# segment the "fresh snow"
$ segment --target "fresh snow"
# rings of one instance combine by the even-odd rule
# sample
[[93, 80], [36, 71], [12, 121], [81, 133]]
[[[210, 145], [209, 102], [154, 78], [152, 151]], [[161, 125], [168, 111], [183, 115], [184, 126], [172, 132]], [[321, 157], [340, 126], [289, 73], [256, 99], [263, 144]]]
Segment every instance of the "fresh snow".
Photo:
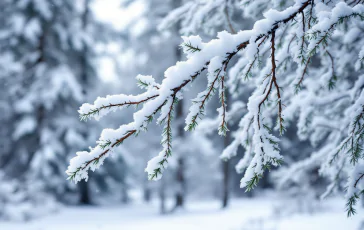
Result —
[[137, 204], [133, 204], [125, 206], [101, 207], [92, 206], [78, 207], [69, 207], [61, 209], [57, 214], [43, 218], [23, 223], [21, 222], [15, 223], [0, 222], [0, 230], [63, 230], [67, 229], [74, 230], [139, 230], [143, 229], [158, 230], [187, 230], [199, 230], [203, 229], [216, 230], [318, 230], [341, 230], [345, 229], [356, 230], [364, 219], [360, 214], [348, 219], [343, 211], [342, 202], [344, 201], [335, 199], [323, 202], [321, 212], [315, 213], [288, 214], [281, 216], [276, 212], [277, 202], [280, 199], [264, 198], [256, 198], [252, 199], [240, 199], [232, 200], [231, 207], [226, 210], [221, 210], [219, 201], [200, 201], [189, 204], [185, 209], [173, 214], [162, 215], [158, 214], [158, 203], [153, 203], [153, 205]]

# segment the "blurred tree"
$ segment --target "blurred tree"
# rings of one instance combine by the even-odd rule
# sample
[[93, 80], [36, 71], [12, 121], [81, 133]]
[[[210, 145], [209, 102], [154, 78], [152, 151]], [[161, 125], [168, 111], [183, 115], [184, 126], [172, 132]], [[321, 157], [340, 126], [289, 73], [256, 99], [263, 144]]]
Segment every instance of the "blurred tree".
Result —
[[[71, 153], [78, 149], [86, 149], [93, 141], [93, 133], [99, 132], [97, 126], [90, 128], [80, 121], [76, 111], [80, 104], [95, 96], [91, 92], [98, 92], [97, 87], [101, 87], [98, 68], [98, 60], [107, 53], [101, 53], [97, 48], [99, 44], [106, 44], [112, 41], [120, 41], [121, 38], [110, 25], [98, 21], [90, 9], [92, 0], [17, 0], [9, 1], [1, 1], [0, 26], [0, 79], [5, 79], [0, 86], [7, 101], [1, 99], [0, 106], [7, 108], [5, 116], [1, 116], [2, 120], [6, 126], [0, 134], [6, 136], [1, 142], [5, 149], [0, 154], [0, 168], [8, 178], [14, 178], [24, 181], [36, 181], [42, 184], [40, 188], [60, 201], [67, 202], [75, 202], [67, 198], [76, 193], [76, 187], [64, 180], [66, 176], [64, 172]], [[79, 202], [86, 204], [91, 204], [91, 196], [87, 183], [80, 184], [79, 195]]]

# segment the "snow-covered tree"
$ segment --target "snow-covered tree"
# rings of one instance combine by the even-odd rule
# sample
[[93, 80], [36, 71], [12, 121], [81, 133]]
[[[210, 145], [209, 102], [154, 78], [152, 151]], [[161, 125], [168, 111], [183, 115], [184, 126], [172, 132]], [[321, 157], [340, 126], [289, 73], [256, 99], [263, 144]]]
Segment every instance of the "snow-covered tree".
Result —
[[[256, 1], [232, 1], [230, 7], [241, 6], [245, 16], [253, 19], [254, 25], [251, 30], [242, 30], [234, 34], [224, 31], [219, 32], [217, 38], [204, 43], [199, 36], [185, 37], [181, 46], [187, 57], [186, 61], [180, 61], [165, 71], [163, 81], [159, 84], [150, 76], [137, 75], [138, 85], [146, 91], [138, 95], [116, 95], [98, 99], [92, 104], [84, 104], [79, 111], [83, 120], [94, 118], [99, 119], [113, 111], [134, 105], [139, 107], [138, 111], [134, 113], [132, 122], [121, 126], [117, 129], [104, 129], [96, 146], [89, 151], [78, 152], [76, 157], [72, 159], [67, 171], [68, 177], [76, 182], [88, 178], [88, 169], [96, 170], [114, 150], [127, 139], [147, 130], [148, 124], [156, 117], [159, 124], [163, 126], [161, 152], [148, 163], [146, 171], [150, 180], [159, 180], [168, 166], [168, 162], [172, 156], [172, 123], [176, 104], [186, 96], [186, 88], [207, 71], [207, 87], [196, 96], [186, 118], [185, 131], [194, 131], [204, 114], [207, 104], [216, 92], [221, 103], [216, 130], [221, 135], [225, 135], [228, 130], [228, 115], [226, 103], [226, 94], [228, 89], [234, 96], [234, 101], [239, 101], [239, 95], [246, 90], [251, 90], [251, 95], [247, 102], [247, 112], [242, 115], [238, 128], [234, 133], [234, 139], [222, 154], [221, 158], [228, 159], [235, 155], [239, 146], [245, 147], [245, 154], [236, 169], [245, 172], [240, 185], [249, 191], [256, 186], [266, 170], [281, 165], [284, 159], [280, 152], [278, 135], [283, 135], [287, 127], [296, 123], [298, 137], [302, 140], [309, 140], [315, 150], [309, 156], [289, 166], [281, 179], [291, 180], [293, 174], [299, 172], [305, 173], [314, 166], [319, 167], [321, 174], [331, 181], [327, 193], [341, 186], [346, 187], [347, 208], [348, 216], [355, 213], [355, 205], [364, 190], [364, 159], [363, 149], [364, 127], [364, 79], [363, 75], [364, 45], [363, 33], [364, 7], [362, 0], [346, 1], [339, 0], [321, 1], [316, 0]], [[199, 23], [210, 22], [216, 25], [218, 17], [207, 17], [211, 10], [207, 9], [198, 14], [188, 14], [191, 2], [186, 2], [185, 11], [179, 14], [187, 17], [180, 30], [193, 26], [194, 16], [200, 15]], [[229, 65], [235, 58], [236, 64], [227, 72]], [[176, 17], [172, 15], [170, 21]]]
[[[90, 92], [96, 91], [96, 87], [100, 85], [98, 81], [97, 62], [101, 55], [97, 49], [98, 43], [105, 43], [112, 39], [118, 39], [111, 26], [99, 22], [94, 16], [90, 8], [91, 0], [66, 1], [54, 0], [19, 0], [11, 1], [5, 0], [0, 3], [1, 10], [0, 21], [0, 69], [1, 93], [0, 106], [6, 111], [0, 120], [4, 125], [0, 135], [5, 137], [0, 142], [5, 145], [0, 154], [0, 169], [6, 176], [0, 178], [5, 183], [9, 180], [19, 180], [21, 189], [14, 189], [18, 191], [34, 191], [38, 188], [61, 201], [66, 201], [68, 193], [76, 194], [76, 187], [70, 183], [65, 183], [64, 174], [71, 153], [79, 149], [87, 149], [90, 140], [95, 138], [92, 134], [98, 131], [98, 125], [90, 128], [79, 122], [76, 108], [90, 97], [95, 97]], [[81, 201], [88, 203], [90, 199], [84, 199], [85, 189], [81, 190]], [[33, 182], [41, 185], [28, 188]], [[43, 193], [38, 190], [39, 196]]]

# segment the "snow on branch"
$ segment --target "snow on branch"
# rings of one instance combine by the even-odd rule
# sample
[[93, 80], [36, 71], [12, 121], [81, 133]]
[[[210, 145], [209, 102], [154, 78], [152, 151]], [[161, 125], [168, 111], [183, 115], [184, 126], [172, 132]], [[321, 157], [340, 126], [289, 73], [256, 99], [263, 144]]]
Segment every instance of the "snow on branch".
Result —
[[321, 44], [325, 47], [328, 45], [328, 40], [332, 35], [333, 30], [339, 25], [342, 24], [346, 20], [353, 18], [359, 18], [360, 20], [364, 20], [364, 6], [361, 4], [351, 7], [343, 2], [339, 2], [331, 11], [328, 15], [327, 12], [319, 13], [317, 19], [318, 23], [313, 26], [308, 32], [307, 30], [307, 35], [310, 41], [307, 50], [308, 55], [312, 56], [316, 53]]
[[[93, 106], [86, 104], [80, 108], [81, 117], [86, 117], [93, 116], [97, 118], [105, 114], [113, 108], [122, 107], [132, 104], [139, 104], [144, 103], [143, 108], [134, 114], [134, 122], [122, 126], [116, 130], [105, 129], [102, 133], [97, 146], [88, 152], [79, 152], [76, 157], [71, 160], [70, 165], [67, 171], [68, 177], [76, 182], [88, 178], [87, 169], [94, 170], [100, 166], [115, 146], [117, 146], [129, 137], [145, 129], [156, 113], [161, 112], [158, 121], [167, 125], [163, 134], [167, 136], [167, 148], [164, 146], [165, 151], [169, 152], [170, 129], [168, 124], [171, 122], [171, 116], [174, 100], [182, 98], [180, 91], [204, 70], [209, 67], [209, 77], [216, 69], [210, 67], [210, 64], [216, 65], [218, 58], [221, 62], [221, 66], [212, 81], [207, 92], [202, 98], [197, 114], [200, 113], [211, 94], [219, 77], [221, 72], [226, 70], [228, 64], [232, 57], [236, 55], [239, 51], [268, 36], [278, 29], [280, 24], [288, 22], [301, 12], [309, 5], [310, 1], [306, 1], [302, 3], [298, 3], [282, 12], [273, 11], [266, 14], [266, 18], [255, 23], [253, 30], [242, 31], [234, 35], [224, 32], [220, 32], [217, 39], [201, 45], [201, 50], [195, 53], [184, 62], [180, 62], [166, 70], [164, 79], [160, 87], [150, 87], [145, 94], [134, 96], [118, 95], [105, 98], [99, 98]], [[148, 176], [153, 179], [159, 179], [160, 177], [156, 175], [165, 167], [166, 159], [161, 161], [157, 164], [152, 164], [155, 160], [154, 158], [147, 168]], [[163, 159], [170, 155], [169, 153], [163, 156]], [[273, 138], [268, 139], [272, 142]], [[151, 93], [155, 90], [155, 94]]]
[[[280, 153], [279, 139], [275, 134], [283, 135], [286, 128], [286, 121], [292, 121], [297, 114], [299, 138], [332, 143], [322, 148], [305, 161], [292, 167], [303, 172], [308, 164], [322, 165], [322, 173], [334, 178], [343, 171], [332, 170], [333, 167], [342, 169], [347, 162], [345, 157], [349, 156], [349, 163], [353, 168], [348, 184], [348, 213], [352, 214], [356, 211], [353, 207], [362, 190], [358, 189], [362, 184], [364, 171], [362, 167], [364, 134], [364, 111], [363, 90], [364, 80], [359, 79], [351, 86], [344, 84], [337, 86], [338, 76], [343, 75], [337, 55], [327, 49], [335, 30], [349, 19], [364, 20], [364, 7], [362, 3], [351, 6], [343, 2], [326, 4], [320, 1], [308, 0], [296, 0], [294, 4], [281, 11], [271, 9], [264, 13], [264, 18], [255, 22], [253, 29], [231, 34], [225, 31], [219, 32], [217, 38], [206, 43], [198, 36], [183, 37], [182, 48], [187, 57], [186, 61], [179, 62], [165, 71], [163, 83], [157, 84], [151, 76], [137, 76], [138, 85], [146, 91], [138, 95], [116, 95], [98, 99], [92, 104], [84, 104], [79, 111], [82, 120], [93, 118], [98, 119], [112, 111], [131, 106], [142, 106], [133, 115], [134, 121], [117, 129], [105, 129], [102, 133], [96, 147], [87, 152], [78, 152], [76, 157], [72, 159], [67, 171], [69, 178], [76, 182], [88, 178], [88, 169], [96, 170], [112, 152], [114, 148], [121, 144], [128, 138], [146, 130], [149, 123], [159, 114], [157, 122], [164, 127], [162, 134], [162, 151], [147, 163], [146, 171], [150, 180], [159, 180], [168, 165], [168, 160], [172, 155], [172, 124], [175, 105], [182, 99], [185, 87], [204, 72], [207, 72], [207, 87], [194, 98], [185, 121], [185, 131], [195, 130], [205, 113], [207, 105], [217, 91], [221, 105], [218, 118], [209, 124], [217, 125], [218, 134], [225, 135], [228, 130], [227, 124], [233, 115], [227, 112], [226, 99], [226, 88], [237, 90], [241, 86], [241, 82], [257, 76], [254, 80], [254, 90], [247, 103], [247, 112], [243, 114], [232, 142], [222, 153], [221, 158], [226, 160], [236, 155], [239, 146], [243, 146], [247, 151], [236, 167], [239, 173], [245, 172], [240, 184], [248, 191], [256, 186], [266, 170], [283, 163], [283, 157]], [[315, 71], [321, 77], [317, 80], [309, 79], [312, 57], [319, 54], [326, 58], [321, 60], [324, 72]], [[179, 17], [191, 8], [190, 3], [173, 12]], [[238, 61], [228, 76], [227, 70], [232, 59], [239, 57]], [[342, 131], [346, 129], [350, 122], [352, 128], [344, 138]], [[354, 54], [363, 60], [363, 48]], [[350, 117], [352, 121], [339, 123], [344, 117]], [[294, 93], [287, 89], [284, 93], [283, 89], [294, 85]], [[331, 109], [346, 107], [337, 114]], [[167, 21], [175, 21], [174, 17], [171, 13]], [[262, 65], [263, 67], [258, 73], [255, 68]], [[285, 71], [290, 63], [291, 72]], [[282, 176], [284, 182], [289, 179]], [[271, 121], [277, 119], [276, 125]], [[264, 65], [262, 59], [266, 59]]]
[[95, 100], [94, 104], [90, 104], [86, 103], [81, 106], [79, 110], [80, 118], [83, 122], [89, 119], [94, 118], [98, 120], [109, 113], [109, 112], [113, 111], [134, 105], [134, 106], [138, 106], [148, 101], [157, 97], [158, 93], [159, 85], [155, 83], [154, 79], [150, 76], [137, 75], [137, 83], [140, 88], [148, 90], [144, 93], [136, 96], [132, 95], [124, 95], [124, 94], [108, 96], [104, 98], [99, 97]]

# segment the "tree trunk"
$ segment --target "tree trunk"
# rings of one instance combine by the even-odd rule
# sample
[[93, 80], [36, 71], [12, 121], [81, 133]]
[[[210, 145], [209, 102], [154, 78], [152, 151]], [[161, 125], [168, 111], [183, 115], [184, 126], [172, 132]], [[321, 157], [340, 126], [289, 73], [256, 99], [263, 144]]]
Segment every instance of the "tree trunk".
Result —
[[[23, 168], [24, 169], [17, 169], [18, 171], [23, 173], [27, 172], [33, 159], [35, 156], [36, 152], [40, 149], [42, 144], [41, 141], [41, 133], [43, 128], [46, 115], [46, 111], [43, 105], [41, 105], [37, 107], [35, 115], [36, 116], [37, 124], [35, 132], [32, 134], [32, 138], [31, 140], [33, 143], [29, 146], [32, 146], [31, 150], [26, 163]], [[47, 26], [43, 24], [43, 32], [40, 37], [38, 42], [38, 46], [37, 49], [40, 55], [33, 65], [29, 68], [35, 68], [45, 62], [46, 36], [47, 38]], [[34, 72], [34, 74], [31, 78], [31, 80], [36, 77]], [[19, 140], [22, 141], [24, 140]]]
[[223, 186], [222, 203], [222, 207], [223, 209], [227, 207], [229, 202], [229, 182], [229, 173], [230, 167], [229, 161], [225, 161], [222, 163], [223, 173]]
[[80, 181], [79, 184], [79, 195], [80, 193], [79, 203], [83, 205], [90, 205], [91, 203], [89, 192], [89, 186], [87, 182], [85, 181]]
[[184, 207], [185, 195], [185, 187], [184, 168], [184, 161], [183, 157], [180, 157], [178, 160], [178, 166], [177, 170], [176, 175], [177, 188], [175, 196], [175, 209], [178, 208], [182, 208]]
[[149, 203], [151, 199], [151, 190], [149, 186], [147, 185], [145, 185], [143, 189], [143, 199], [145, 203]]
[[[230, 161], [223, 161], [222, 164], [223, 182], [222, 201], [222, 207], [223, 209], [227, 207], [229, 202], [230, 192]], [[227, 131], [226, 136], [224, 139], [224, 148], [225, 148], [229, 145], [231, 140], [231, 135], [229, 131], [228, 133]], [[230, 95], [227, 91], [226, 96], [226, 103], [229, 107]]]
[[[181, 153], [178, 157], [177, 162], [178, 162], [176, 172], [175, 179], [177, 184], [177, 188], [175, 194], [175, 205], [172, 211], [176, 210], [176, 209], [184, 207], [186, 187], [185, 176], [185, 160]], [[183, 101], [180, 101], [177, 106], [176, 110], [177, 130], [177, 137], [183, 140], [185, 132], [184, 129], [183, 108], [184, 106]], [[178, 44], [176, 44], [175, 51], [175, 56], [176, 62], [180, 60], [182, 55], [181, 50]], [[172, 4], [174, 9], [181, 6], [181, 0], [173, 0]], [[179, 37], [179, 32], [180, 26], [178, 22], [175, 27], [175, 32], [176, 38]], [[176, 43], [180, 42], [178, 40]]]
[[160, 201], [160, 212], [161, 214], [165, 214], [166, 212], [166, 207], [165, 203], [166, 199], [165, 190], [165, 184], [163, 180], [161, 180], [160, 183], [159, 193]]
[[122, 185], [121, 197], [121, 201], [124, 205], [125, 204], [129, 203], [129, 199], [130, 201], [129, 197], [128, 190], [126, 185], [124, 185], [123, 187]]
[[[80, 75], [82, 86], [82, 91], [85, 98], [87, 98], [87, 87], [88, 83], [87, 64], [87, 54], [88, 52], [87, 47], [84, 47], [82, 53], [80, 57], [81, 72]], [[91, 201], [89, 191], [89, 187], [88, 182], [84, 181], [79, 182], [79, 192], [80, 197], [79, 204], [90, 205]], [[84, 9], [82, 21], [83, 25], [83, 29], [86, 29], [88, 23], [89, 7], [89, 0], [84, 1]], [[86, 140], [88, 135], [87, 131], [87, 128], [85, 128], [85, 131], [81, 133]]]
[[[180, 154], [178, 157], [177, 162], [177, 166], [175, 178], [177, 183], [175, 197], [175, 205], [174, 209], [183, 208], [184, 206], [186, 186], [185, 177], [185, 161], [184, 157]], [[183, 118], [183, 104], [181, 101], [177, 106], [176, 113], [177, 116], [175, 116], [179, 119], [179, 123], [177, 129], [177, 136], [182, 139], [184, 136], [184, 123], [182, 122]]]

